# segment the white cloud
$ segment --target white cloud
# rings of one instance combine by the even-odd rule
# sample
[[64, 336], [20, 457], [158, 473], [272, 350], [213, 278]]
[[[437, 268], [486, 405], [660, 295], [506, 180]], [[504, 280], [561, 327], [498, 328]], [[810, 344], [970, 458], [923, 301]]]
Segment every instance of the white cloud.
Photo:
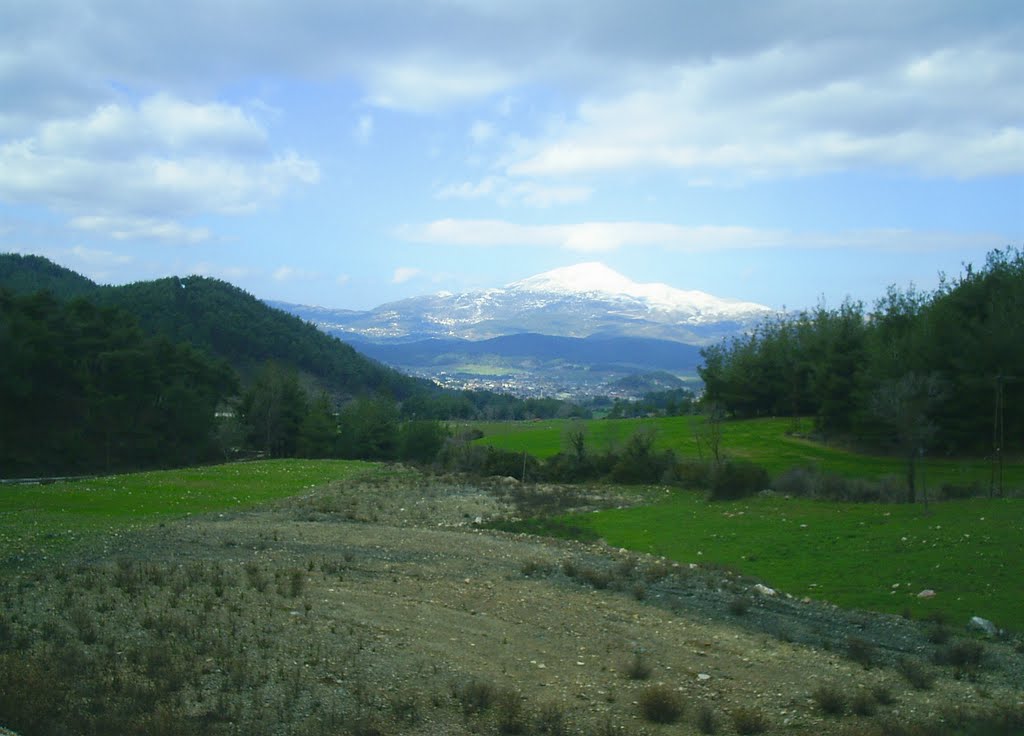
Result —
[[497, 131], [493, 124], [480, 120], [474, 121], [469, 130], [469, 138], [476, 144], [481, 144], [490, 140], [495, 136]]
[[209, 239], [210, 233], [207, 228], [188, 228], [176, 222], [151, 218], [114, 217], [92, 215], [72, 218], [70, 226], [80, 230], [98, 232], [116, 240], [156, 239], [175, 242], [196, 243]]
[[113, 267], [128, 264], [134, 260], [132, 256], [101, 249], [88, 248], [81, 246], [76, 246], [69, 249], [67, 253], [75, 260], [93, 267]]
[[1001, 247], [1002, 236], [991, 233], [965, 232], [928, 232], [905, 229], [883, 229], [828, 232], [798, 232], [786, 230], [714, 225], [690, 226], [653, 222], [589, 222], [548, 225], [524, 225], [501, 220], [469, 220], [443, 219], [420, 225], [406, 225], [398, 228], [396, 235], [410, 242], [469, 247], [537, 247], [556, 248], [583, 253], [598, 253], [630, 248], [658, 248], [671, 251], [692, 253], [736, 249], [769, 248], [864, 248], [916, 250], [975, 247], [989, 243], [991, 247]]
[[715, 59], [662, 69], [623, 94], [585, 99], [578, 105], [575, 116], [531, 140], [521, 140], [504, 164], [510, 176], [561, 176], [626, 169], [663, 168], [687, 170], [696, 178], [736, 179], [783, 176], [876, 167], [908, 170], [923, 174], [961, 177], [1024, 172], [1024, 59], [1022, 55], [979, 46], [950, 47], [921, 58], [873, 66], [867, 63], [836, 71], [843, 48], [779, 46], [754, 55]]
[[464, 60], [444, 60], [432, 58], [410, 58], [403, 61], [386, 60], [371, 66], [368, 77], [370, 92], [367, 97], [368, 103], [384, 108], [424, 113], [436, 111], [449, 106], [489, 96], [513, 84], [514, 78], [511, 72], [486, 62]]
[[444, 186], [436, 193], [437, 199], [478, 199], [492, 195], [504, 179], [491, 176], [476, 182], [464, 182]]
[[418, 226], [406, 226], [399, 230], [399, 236], [414, 242], [469, 246], [529, 246], [556, 247], [573, 251], [591, 253], [611, 251], [624, 247], [653, 245], [696, 250], [709, 247], [764, 245], [777, 241], [778, 236], [765, 231], [736, 227], [685, 227], [669, 224], [645, 222], [590, 222], [554, 225], [523, 225], [500, 220], [465, 220], [445, 219]]
[[143, 153], [183, 151], [193, 154], [199, 151], [216, 151], [260, 152], [267, 143], [267, 132], [240, 109], [218, 103], [194, 104], [161, 93], [143, 100], [137, 107], [112, 104], [103, 105], [84, 118], [49, 121], [42, 125], [36, 137], [38, 148], [44, 151], [60, 151], [67, 155], [95, 155], [124, 157]]
[[363, 145], [367, 144], [372, 137], [374, 130], [374, 119], [372, 115], [365, 114], [360, 116], [353, 130], [353, 135], [357, 142]]
[[498, 176], [488, 176], [477, 182], [469, 181], [447, 185], [438, 190], [435, 196], [441, 200], [454, 199], [472, 200], [492, 197], [501, 205], [521, 204], [533, 207], [543, 208], [558, 204], [566, 204], [583, 202], [589, 199], [593, 191], [591, 187], [579, 185], [560, 185], [542, 184], [536, 181], [517, 181]]
[[[206, 212], [229, 214], [250, 212], [279, 197], [296, 184], [313, 184], [320, 178], [318, 165], [292, 151], [273, 154], [266, 151], [267, 133], [241, 111], [221, 104], [195, 105], [160, 95], [143, 101], [136, 107], [109, 104], [83, 117], [47, 122], [33, 135], [0, 144], [0, 199], [36, 204], [74, 212], [90, 213], [77, 226], [100, 230], [98, 216], [111, 223], [136, 221], [140, 237], [154, 237], [154, 223]], [[179, 233], [194, 238], [200, 233], [181, 229]], [[175, 229], [164, 227], [166, 238]]]
[[280, 282], [291, 281], [311, 281], [319, 278], [320, 274], [314, 271], [305, 270], [283, 265], [276, 269], [272, 275], [273, 279]]
[[338, 275], [335, 280], [335, 283], [340, 286], [344, 286], [350, 283], [352, 278], [350, 274], [343, 274]]
[[410, 267], [400, 267], [395, 269], [392, 278], [392, 284], [401, 284], [409, 281], [417, 276], [421, 273], [419, 269]]

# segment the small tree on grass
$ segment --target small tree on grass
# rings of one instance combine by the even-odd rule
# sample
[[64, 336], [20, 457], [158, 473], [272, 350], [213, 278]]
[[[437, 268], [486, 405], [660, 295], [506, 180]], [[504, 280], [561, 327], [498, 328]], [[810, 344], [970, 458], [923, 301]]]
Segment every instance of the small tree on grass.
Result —
[[907, 501], [914, 504], [916, 498], [916, 480], [918, 459], [933, 439], [938, 427], [929, 419], [929, 412], [941, 398], [944, 392], [940, 379], [935, 374], [924, 376], [910, 371], [899, 378], [882, 381], [872, 396], [871, 411], [892, 431], [892, 443], [907, 460]]

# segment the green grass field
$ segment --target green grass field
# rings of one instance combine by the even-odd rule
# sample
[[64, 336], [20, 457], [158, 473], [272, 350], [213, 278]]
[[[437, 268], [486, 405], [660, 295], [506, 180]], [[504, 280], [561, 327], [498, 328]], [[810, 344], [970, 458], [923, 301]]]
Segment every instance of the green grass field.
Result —
[[[613, 545], [664, 556], [682, 562], [726, 565], [794, 595], [829, 600], [841, 606], [918, 615], [941, 613], [960, 624], [979, 614], [1013, 630], [1024, 631], [1024, 599], [1020, 579], [1024, 549], [1024, 499], [975, 499], [932, 504], [927, 515], [922, 505], [848, 504], [776, 497], [758, 497], [732, 503], [709, 503], [697, 492], [665, 491], [665, 500], [653, 505], [557, 519], [566, 525], [590, 530]], [[724, 422], [722, 447], [727, 456], [759, 462], [773, 475], [793, 467], [811, 467], [849, 477], [873, 479], [903, 475], [905, 466], [899, 458], [863, 455], [801, 438], [810, 428], [805, 420], [795, 435], [790, 418]], [[701, 416], [627, 420], [595, 420], [585, 423], [591, 453], [621, 446], [638, 428], [653, 427], [658, 448], [671, 449], [683, 457], [699, 457], [696, 436], [701, 430]], [[567, 448], [565, 436], [570, 419], [536, 422], [475, 424], [486, 433], [481, 443], [547, 458]], [[943, 484], [988, 486], [992, 468], [985, 459], [926, 459], [924, 469], [926, 484], [933, 489]], [[1004, 483], [1007, 489], [1024, 489], [1024, 464], [1017, 462], [1005, 466]], [[935, 598], [921, 599], [916, 595], [926, 589], [936, 590]]]
[[[963, 626], [973, 614], [985, 617], [1008, 629], [1024, 632], [1024, 599], [1021, 584], [1021, 562], [1024, 558], [1024, 499], [976, 499], [933, 504], [927, 515], [921, 505], [848, 504], [776, 497], [758, 497], [737, 502], [709, 503], [697, 492], [671, 491], [662, 502], [640, 507], [564, 517], [559, 520], [594, 531], [611, 545], [661, 555], [680, 562], [723, 565], [757, 578], [794, 596], [826, 600], [842, 606], [897, 613], [909, 610], [917, 618], [941, 612], [953, 626]], [[934, 598], [918, 598], [922, 590], [935, 590]]]
[[[877, 479], [887, 476], [904, 476], [906, 466], [900, 458], [865, 455], [822, 444], [800, 437], [810, 431], [810, 420], [799, 421], [795, 435], [793, 420], [784, 418], [723, 422], [722, 449], [727, 456], [753, 461], [763, 466], [773, 475], [794, 467], [812, 467], [850, 477]], [[597, 453], [622, 446], [638, 429], [651, 428], [655, 431], [655, 447], [662, 449], [671, 449], [682, 457], [699, 457], [697, 437], [702, 430], [703, 418], [698, 416], [610, 420], [591, 420], [584, 423], [589, 451]], [[485, 436], [478, 442], [502, 449], [527, 452], [539, 458], [546, 458], [568, 449], [565, 435], [573, 420], [546, 420], [537, 422], [482, 422], [468, 425], [482, 430]], [[991, 465], [984, 459], [925, 458], [925, 479], [929, 485], [966, 485], [976, 483], [987, 489], [991, 475]], [[1004, 471], [1004, 485], [1008, 488], [1024, 488], [1024, 462], [1006, 464]]]
[[112, 533], [187, 515], [212, 511], [245, 509], [275, 499], [298, 494], [309, 488], [376, 467], [370, 463], [333, 460], [282, 460], [264, 461], [121, 475], [46, 485], [0, 486], [0, 562], [23, 556], [39, 557], [101, 533]]

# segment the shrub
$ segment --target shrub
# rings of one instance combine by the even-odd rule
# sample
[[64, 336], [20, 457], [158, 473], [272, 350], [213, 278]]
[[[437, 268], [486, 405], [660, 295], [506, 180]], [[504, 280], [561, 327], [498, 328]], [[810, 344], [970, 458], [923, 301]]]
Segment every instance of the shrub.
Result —
[[586, 567], [579, 571], [578, 578], [587, 583], [596, 589], [603, 590], [609, 587], [613, 581], [613, 576], [611, 572], [602, 568], [592, 567]]
[[696, 725], [701, 734], [713, 734], [717, 733], [718, 725], [714, 712], [709, 705], [703, 703], [697, 712], [696, 719]]
[[653, 452], [654, 432], [641, 429], [632, 435], [611, 470], [611, 478], [615, 483], [630, 484], [659, 483], [666, 474], [670, 474], [675, 465], [674, 455], [669, 451], [659, 453]]
[[897, 665], [897, 670], [907, 681], [914, 688], [920, 690], [927, 690], [932, 688], [934, 684], [934, 674], [930, 671], [926, 665], [919, 660], [909, 657], [905, 657], [900, 659]]
[[684, 711], [684, 703], [679, 693], [665, 686], [658, 685], [647, 688], [641, 694], [638, 701], [641, 712], [645, 719], [653, 723], [668, 724], [676, 723], [681, 717]]
[[833, 473], [823, 473], [814, 469], [796, 467], [783, 472], [773, 480], [772, 487], [777, 491], [785, 495], [851, 502], [897, 502], [905, 496], [905, 490], [901, 480], [893, 476], [888, 476], [879, 480], [855, 479], [846, 477]]
[[880, 683], [871, 688], [871, 694], [875, 701], [876, 702], [881, 705], [890, 705], [894, 703], [895, 699], [889, 686], [883, 683]]
[[673, 473], [675, 477], [675, 482], [685, 488], [703, 490], [711, 487], [712, 474], [712, 463], [697, 460], [685, 459], [676, 463], [673, 469]]
[[474, 679], [457, 688], [455, 695], [457, 699], [461, 704], [464, 713], [469, 714], [484, 712], [490, 708], [497, 699], [498, 692], [495, 686], [490, 683]]
[[750, 605], [750, 600], [742, 596], [737, 596], [731, 600], [728, 607], [730, 613], [736, 616], [740, 616], [744, 615], [748, 612]]
[[812, 697], [820, 710], [825, 714], [839, 716], [845, 712], [846, 704], [845, 697], [842, 691], [837, 687], [833, 685], [821, 685], [813, 692]]
[[870, 693], [863, 691], [858, 691], [851, 700], [850, 705], [851, 711], [855, 714], [861, 716], [870, 716], [875, 712], [876, 698]]
[[628, 678], [635, 680], [646, 680], [651, 676], [653, 669], [647, 658], [643, 653], [638, 651], [633, 656], [627, 664], [624, 670]]
[[549, 736], [567, 736], [568, 732], [568, 726], [566, 712], [563, 706], [556, 703], [548, 702], [541, 706], [536, 716], [535, 724], [535, 728], [538, 733], [545, 734]]
[[505, 734], [521, 734], [526, 730], [527, 724], [520, 694], [514, 690], [507, 689], [498, 691], [496, 700], [497, 722], [499, 732]]
[[854, 636], [850, 636], [847, 640], [847, 655], [851, 660], [860, 664], [866, 668], [870, 668], [873, 664], [875, 659], [875, 647], [873, 643], [860, 637]]
[[955, 677], [959, 679], [964, 676], [974, 680], [981, 668], [985, 648], [981, 642], [970, 640], [959, 640], [936, 652], [935, 659], [937, 663], [952, 666], [955, 671]]
[[542, 576], [546, 576], [551, 574], [552, 570], [551, 564], [541, 560], [535, 559], [529, 559], [524, 562], [521, 567], [521, 572], [525, 577]]
[[713, 474], [711, 485], [710, 500], [733, 500], [743, 498], [755, 494], [769, 486], [769, 476], [767, 470], [761, 466], [751, 462], [730, 460], [719, 466]]
[[732, 718], [733, 724], [737, 732], [743, 736], [748, 736], [762, 733], [768, 730], [770, 726], [769, 720], [762, 712], [756, 709], [747, 707], [741, 707], [732, 712]]

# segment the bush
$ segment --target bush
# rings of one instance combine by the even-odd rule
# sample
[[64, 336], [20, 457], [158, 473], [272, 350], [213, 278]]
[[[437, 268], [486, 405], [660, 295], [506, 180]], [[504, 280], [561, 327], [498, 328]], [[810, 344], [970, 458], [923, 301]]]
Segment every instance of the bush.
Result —
[[679, 693], [665, 686], [660, 685], [647, 688], [642, 692], [638, 700], [640, 709], [645, 719], [653, 723], [668, 724], [676, 723], [681, 717], [685, 709], [683, 701]]
[[845, 697], [842, 691], [837, 687], [833, 685], [821, 685], [813, 692], [812, 697], [819, 708], [824, 714], [839, 716], [845, 712], [846, 704]]
[[860, 664], [866, 668], [870, 668], [873, 665], [875, 657], [875, 647], [873, 643], [860, 637], [854, 636], [850, 636], [847, 640], [847, 655], [851, 660]]
[[675, 458], [671, 451], [657, 453], [653, 451], [654, 432], [642, 430], [636, 431], [630, 438], [611, 470], [610, 478], [616, 483], [629, 484], [649, 484], [661, 482], [666, 474], [670, 475], [675, 465]]
[[527, 723], [520, 694], [513, 690], [508, 689], [499, 691], [496, 702], [497, 720], [499, 732], [503, 734], [521, 734], [527, 729]]
[[707, 704], [703, 704], [699, 709], [696, 716], [696, 725], [701, 734], [713, 734], [717, 733], [718, 724], [713, 710]]
[[870, 693], [863, 691], [858, 691], [852, 698], [850, 703], [851, 711], [855, 714], [861, 716], [869, 716], [874, 714], [876, 705], [876, 698]]
[[645, 655], [641, 652], [636, 652], [627, 664], [625, 668], [625, 673], [630, 679], [637, 680], [646, 680], [651, 676], [653, 669]]
[[766, 716], [760, 711], [753, 708], [741, 707], [733, 712], [732, 716], [733, 724], [737, 732], [743, 736], [748, 736], [762, 733], [768, 730], [770, 724]]
[[769, 486], [769, 476], [767, 470], [761, 466], [751, 462], [743, 461], [727, 461], [716, 469], [712, 476], [710, 500], [733, 500], [743, 498], [755, 494]]
[[550, 702], [542, 705], [537, 713], [535, 721], [535, 730], [539, 733], [551, 736], [566, 736], [568, 733], [568, 728], [566, 712], [563, 706], [559, 704]]
[[871, 695], [878, 704], [883, 705], [890, 705], [894, 703], [895, 699], [889, 686], [883, 683], [881, 683], [874, 686], [871, 691]]
[[673, 469], [674, 482], [687, 489], [694, 489], [705, 490], [711, 488], [712, 474], [712, 463], [689, 459], [683, 459], [676, 463]]
[[928, 667], [919, 660], [913, 658], [903, 657], [897, 664], [897, 670], [907, 681], [914, 688], [920, 690], [926, 690], [931, 689], [934, 685], [934, 675]]
[[936, 652], [935, 659], [936, 663], [954, 667], [956, 679], [966, 676], [972, 679], [976, 678], [981, 668], [985, 648], [981, 642], [970, 640], [959, 640], [952, 643]]
[[457, 699], [462, 705], [463, 712], [467, 714], [479, 713], [487, 710], [494, 704], [498, 697], [498, 690], [493, 684], [479, 680], [471, 680], [457, 689], [455, 694]]
[[859, 478], [849, 478], [833, 473], [823, 473], [814, 469], [796, 467], [785, 471], [777, 476], [772, 483], [773, 489], [785, 495], [848, 502], [900, 502], [905, 496], [905, 488], [901, 479], [891, 476], [876, 480], [870, 480]]
[[748, 598], [741, 596], [737, 596], [731, 600], [728, 607], [730, 613], [736, 616], [744, 616], [748, 611], [750, 606], [750, 602]]

